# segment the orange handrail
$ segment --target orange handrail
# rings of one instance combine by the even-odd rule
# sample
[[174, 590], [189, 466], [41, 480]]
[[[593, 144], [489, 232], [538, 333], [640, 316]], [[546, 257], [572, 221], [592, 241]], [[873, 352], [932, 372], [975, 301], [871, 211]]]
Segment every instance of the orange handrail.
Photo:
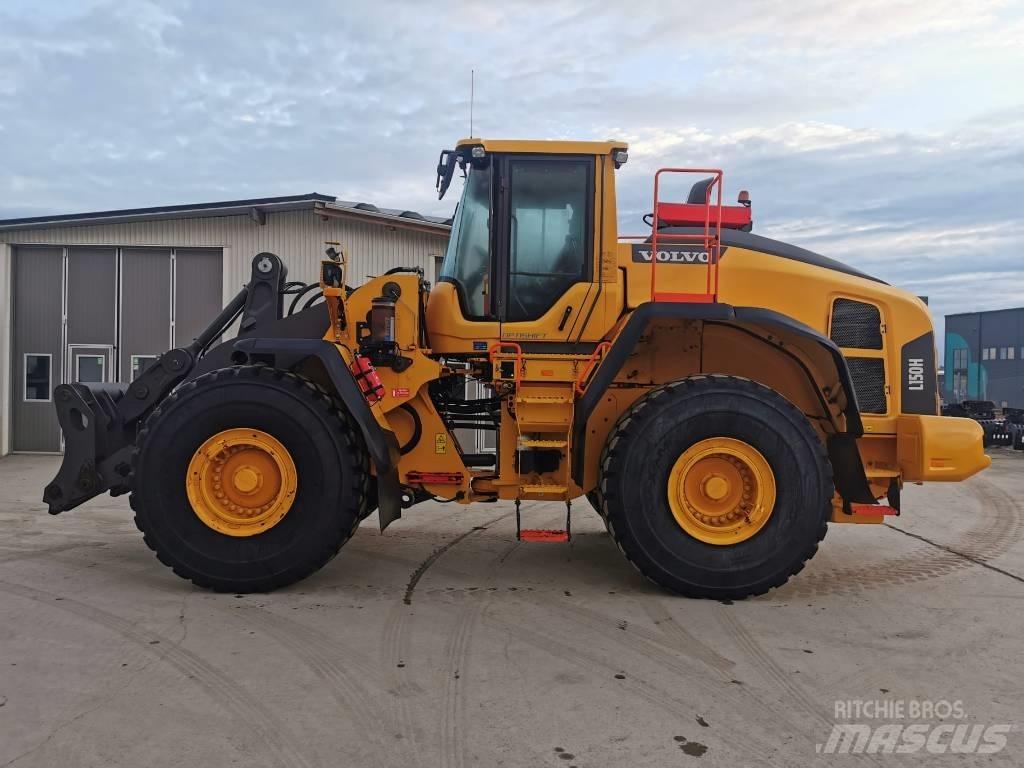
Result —
[[[723, 172], [718, 169], [676, 168], [660, 168], [655, 174], [652, 222], [652, 230], [649, 235], [633, 236], [620, 236], [619, 240], [643, 239], [650, 238], [651, 248], [651, 277], [650, 288], [652, 301], [715, 303], [718, 298], [718, 270], [721, 247]], [[704, 231], [702, 235], [666, 233], [659, 235], [658, 226], [661, 220], [659, 211], [661, 203], [659, 196], [660, 176], [664, 173], [688, 173], [711, 174], [712, 180], [705, 190], [705, 212]], [[656, 285], [659, 240], [674, 242], [701, 242], [708, 257], [705, 289], [705, 293], [670, 293], [658, 292]], [[716, 210], [716, 215], [712, 217], [712, 204]], [[713, 190], [717, 198], [712, 202]]]
[[598, 357], [613, 345], [608, 341], [602, 341], [596, 347], [586, 362], [575, 383], [575, 390], [578, 394], [583, 395], [585, 391], [583, 384], [589, 377], [595, 368], [598, 362]]

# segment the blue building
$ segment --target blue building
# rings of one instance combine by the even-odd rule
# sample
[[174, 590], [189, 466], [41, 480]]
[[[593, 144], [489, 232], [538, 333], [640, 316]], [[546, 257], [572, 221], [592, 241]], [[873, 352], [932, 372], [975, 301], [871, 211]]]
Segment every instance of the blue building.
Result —
[[991, 400], [999, 407], [1024, 407], [1024, 307], [1010, 309], [947, 315], [945, 319], [944, 376], [941, 392], [945, 402], [959, 402], [963, 400]]

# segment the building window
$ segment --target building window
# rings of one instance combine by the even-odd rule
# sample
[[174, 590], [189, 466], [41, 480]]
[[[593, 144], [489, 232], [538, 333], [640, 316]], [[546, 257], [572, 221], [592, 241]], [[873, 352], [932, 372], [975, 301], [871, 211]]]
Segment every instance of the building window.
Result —
[[1016, 348], [1014, 347], [1009, 347], [1007, 351], [1008, 353], [1007, 357], [1011, 360], [1015, 359], [1015, 354]]
[[157, 355], [131, 355], [131, 381], [133, 381], [153, 363], [157, 359]]
[[999, 359], [1002, 360], [1006, 360], [1007, 358], [1007, 348], [1004, 347], [999, 349]]
[[967, 349], [961, 348], [953, 349], [952, 392], [955, 401], [959, 402], [967, 397], [967, 388], [968, 376], [967, 371], [969, 358]]
[[983, 348], [982, 351], [982, 360], [985, 361], [989, 359], [989, 349], [987, 348]]
[[24, 387], [24, 401], [47, 402], [51, 401], [51, 369], [52, 355], [45, 353], [26, 353], [24, 357], [25, 380]]
[[996, 359], [996, 349], [994, 346], [993, 348], [989, 348], [989, 357], [992, 361]]
[[79, 355], [76, 359], [76, 381], [80, 383], [101, 383], [105, 381], [105, 357], [101, 355]]

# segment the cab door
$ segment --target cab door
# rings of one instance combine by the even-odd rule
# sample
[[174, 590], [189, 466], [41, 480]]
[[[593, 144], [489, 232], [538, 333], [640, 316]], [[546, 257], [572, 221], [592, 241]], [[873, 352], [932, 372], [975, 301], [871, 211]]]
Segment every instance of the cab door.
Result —
[[576, 341], [597, 295], [594, 279], [594, 157], [571, 155], [509, 155], [502, 158], [498, 172], [501, 181], [498, 201], [501, 229], [497, 234], [496, 287], [501, 339], [522, 343], [560, 342], [558, 352], [572, 352], [564, 343]]

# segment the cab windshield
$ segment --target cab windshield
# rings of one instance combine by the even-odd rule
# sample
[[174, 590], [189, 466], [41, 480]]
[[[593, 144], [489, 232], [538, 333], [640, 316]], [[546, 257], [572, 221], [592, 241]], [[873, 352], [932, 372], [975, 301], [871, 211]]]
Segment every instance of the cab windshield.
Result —
[[449, 244], [440, 270], [440, 279], [456, 285], [463, 311], [467, 317], [482, 318], [491, 315], [491, 306], [489, 293], [491, 199], [490, 169], [486, 167], [470, 167], [460, 203], [454, 219]]

